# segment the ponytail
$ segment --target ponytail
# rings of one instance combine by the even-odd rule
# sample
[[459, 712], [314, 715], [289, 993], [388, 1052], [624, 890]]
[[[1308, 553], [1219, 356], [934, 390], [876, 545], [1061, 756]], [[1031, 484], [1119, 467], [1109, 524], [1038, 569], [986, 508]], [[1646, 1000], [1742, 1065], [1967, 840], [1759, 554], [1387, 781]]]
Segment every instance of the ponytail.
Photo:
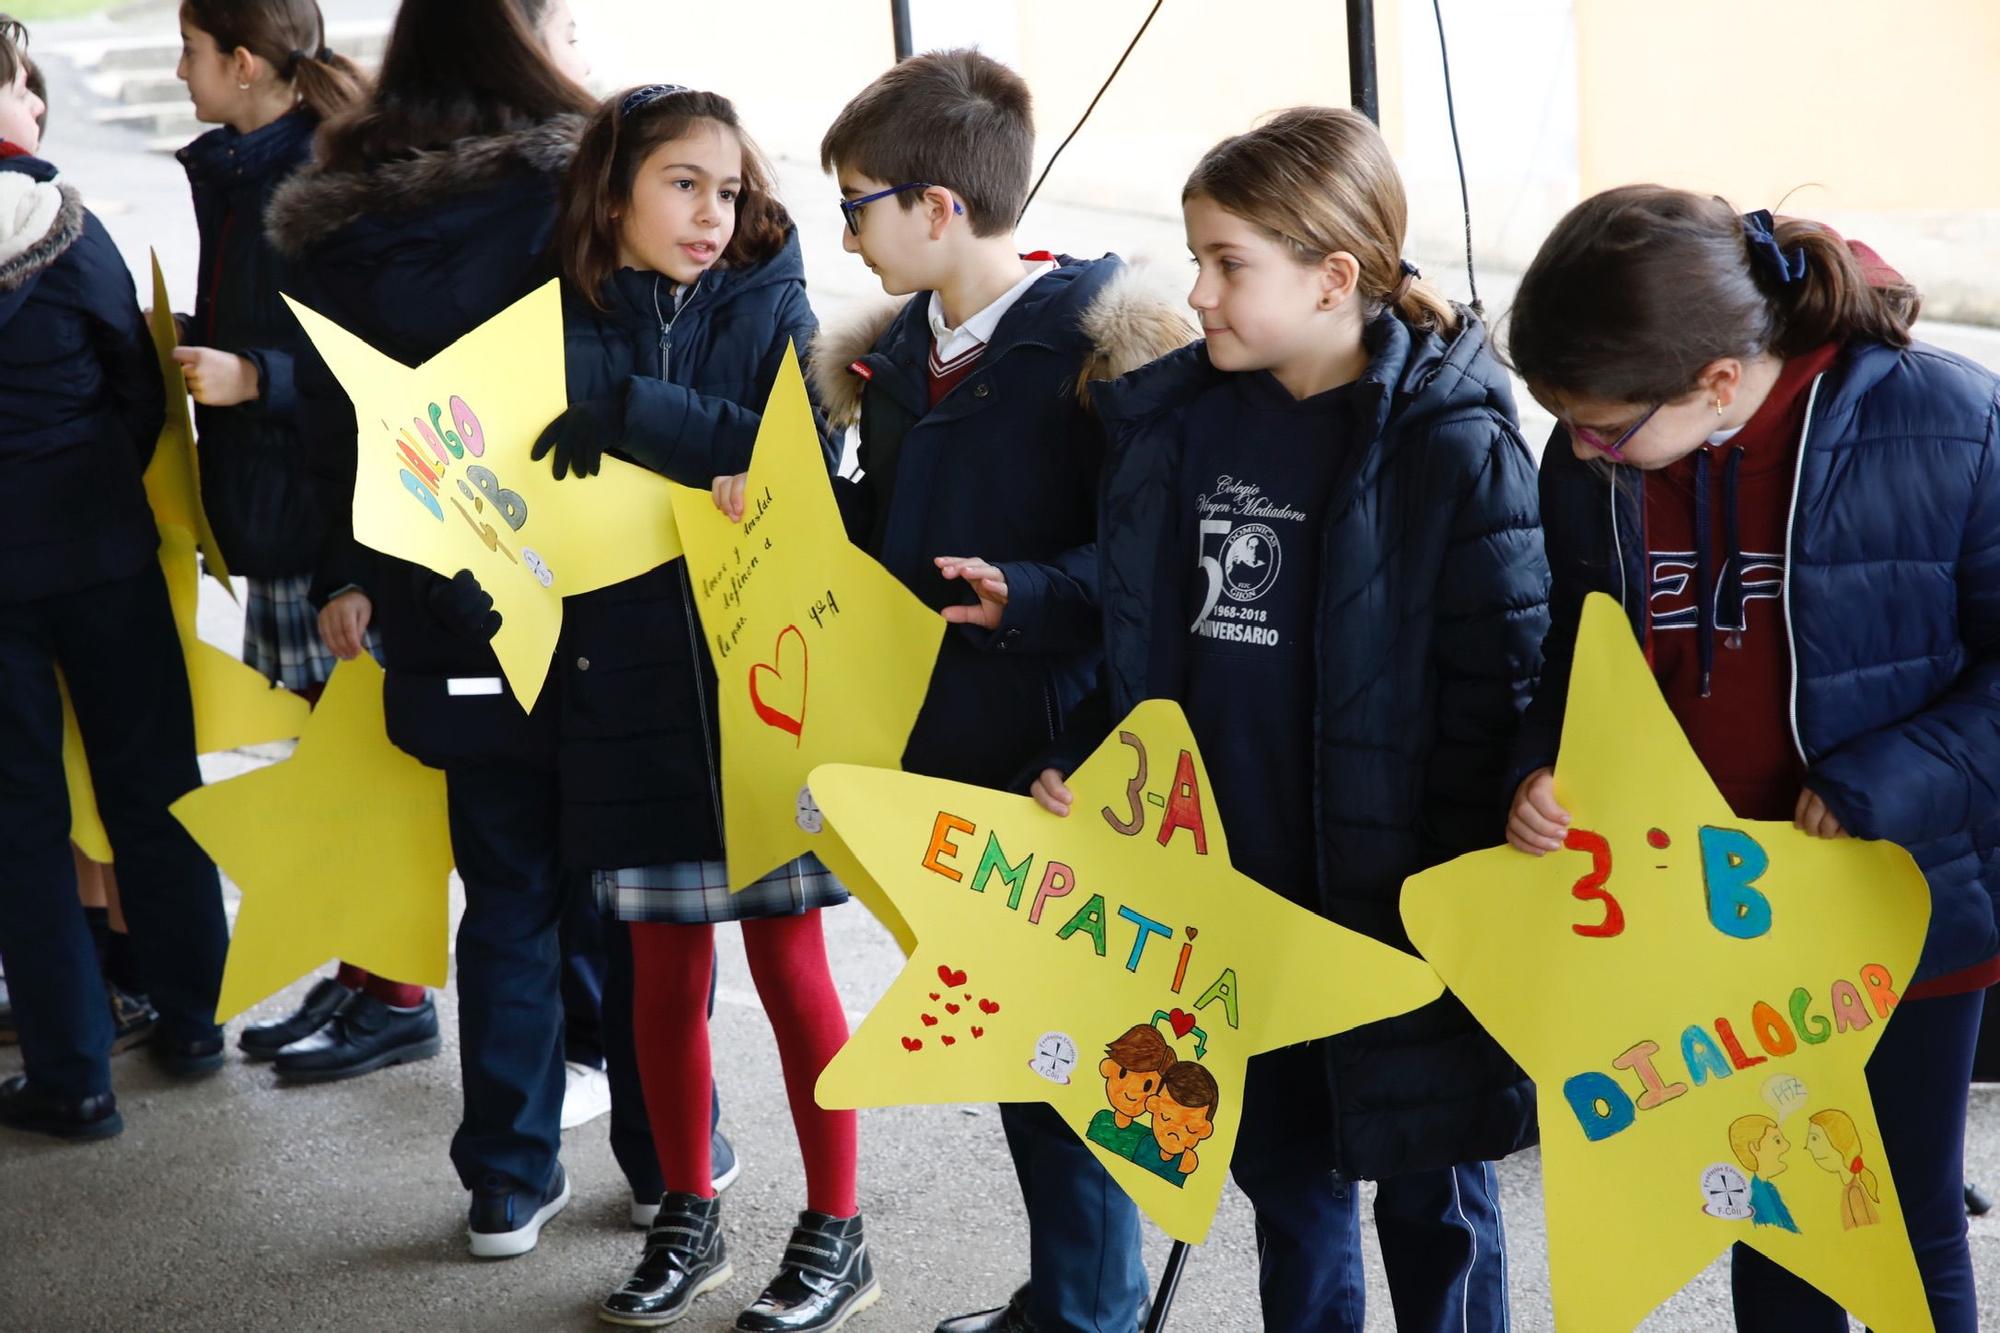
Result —
[[1865, 1168], [1862, 1157], [1857, 1154], [1850, 1160], [1850, 1172], [1864, 1187], [1870, 1198], [1877, 1202], [1881, 1199], [1878, 1179], [1873, 1171]]
[[279, 79], [292, 85], [299, 104], [323, 122], [357, 107], [366, 95], [366, 79], [354, 62], [326, 46], [324, 16], [314, 0], [182, 0], [181, 11], [189, 25], [209, 35], [225, 55], [241, 48], [266, 61]]
[[1918, 291], [1895, 274], [1892, 286], [1873, 286], [1854, 252], [1838, 234], [1819, 223], [1801, 219], [1779, 219], [1771, 231], [1779, 247], [1802, 254], [1805, 271], [1803, 280], [1781, 288], [1774, 296], [1778, 309], [1778, 328], [1770, 350], [1784, 357], [1796, 356], [1830, 342], [1872, 341], [1899, 348], [1907, 346], [1921, 303]]
[[300, 102], [319, 120], [326, 121], [353, 108], [364, 99], [366, 87], [365, 77], [351, 59], [323, 46], [312, 52], [293, 50], [288, 57], [289, 72], [285, 74], [294, 85]]

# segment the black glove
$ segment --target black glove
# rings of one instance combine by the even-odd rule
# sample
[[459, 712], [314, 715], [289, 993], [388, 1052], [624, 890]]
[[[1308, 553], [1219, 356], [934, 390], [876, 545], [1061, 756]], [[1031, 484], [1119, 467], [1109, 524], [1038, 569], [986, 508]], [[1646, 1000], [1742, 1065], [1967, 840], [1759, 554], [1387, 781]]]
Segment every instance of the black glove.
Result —
[[494, 608], [493, 598], [483, 589], [471, 570], [461, 570], [449, 581], [432, 575], [426, 594], [426, 602], [431, 615], [452, 634], [468, 639], [486, 641], [492, 639], [502, 625], [503, 617]]
[[553, 451], [553, 476], [560, 481], [568, 474], [583, 478], [598, 473], [606, 446], [615, 444], [622, 413], [617, 403], [607, 400], [591, 400], [571, 405], [542, 431], [531, 451], [531, 461], [539, 461]]

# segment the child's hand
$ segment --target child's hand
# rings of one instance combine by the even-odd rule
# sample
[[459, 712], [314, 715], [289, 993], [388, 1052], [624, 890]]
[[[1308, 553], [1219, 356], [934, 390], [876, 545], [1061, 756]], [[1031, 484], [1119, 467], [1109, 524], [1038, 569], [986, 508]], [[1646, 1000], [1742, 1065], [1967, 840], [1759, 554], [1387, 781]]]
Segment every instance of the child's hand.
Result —
[[1536, 856], [1562, 849], [1569, 827], [1570, 817], [1554, 798], [1552, 769], [1545, 767], [1533, 772], [1522, 782], [1515, 795], [1507, 828], [1507, 842], [1517, 850]]
[[1008, 587], [1004, 576], [996, 566], [976, 557], [938, 557], [934, 560], [945, 579], [963, 579], [971, 585], [978, 598], [977, 604], [948, 606], [941, 612], [946, 620], [955, 624], [973, 624], [989, 630], [998, 629], [1008, 600]]
[[1064, 783], [1064, 774], [1053, 768], [1044, 770], [1035, 780], [1031, 788], [1031, 795], [1042, 808], [1058, 816], [1068, 817], [1073, 799], [1073, 794]]
[[321, 611], [318, 618], [319, 632], [330, 650], [341, 660], [351, 660], [359, 656], [365, 646], [365, 637], [372, 614], [372, 603], [366, 594], [358, 589], [351, 589], [331, 599]]
[[190, 394], [197, 403], [217, 407], [233, 406], [256, 400], [259, 390], [259, 375], [255, 364], [238, 355], [203, 347], [178, 347], [171, 354], [180, 366]]
[[747, 477], [746, 472], [730, 476], [717, 476], [712, 483], [712, 498], [717, 508], [733, 523], [741, 523], [743, 516]]
[[1803, 789], [1798, 799], [1795, 810], [1795, 826], [1810, 835], [1824, 839], [1835, 839], [1847, 836], [1846, 832], [1836, 816], [1818, 795], [1809, 789]]

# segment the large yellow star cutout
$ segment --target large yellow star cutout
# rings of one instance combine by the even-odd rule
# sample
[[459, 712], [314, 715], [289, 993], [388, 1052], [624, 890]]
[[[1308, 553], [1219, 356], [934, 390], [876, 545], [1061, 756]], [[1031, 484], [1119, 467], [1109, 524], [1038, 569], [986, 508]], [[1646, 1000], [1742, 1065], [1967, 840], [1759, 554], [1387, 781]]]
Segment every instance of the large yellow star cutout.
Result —
[[829, 1108], [968, 1101], [1047, 1102], [1086, 1141], [1118, 1182], [1169, 1236], [1199, 1244], [1211, 1225], [1238, 1133], [1249, 1057], [1405, 1012], [1437, 998], [1443, 987], [1426, 963], [1300, 908], [1234, 871], [1200, 756], [1178, 704], [1153, 699], [1141, 704], [1068, 782], [1075, 796], [1070, 817], [1056, 817], [1022, 796], [890, 771], [836, 765], [815, 770], [811, 786], [826, 815], [916, 932], [913, 957], [819, 1080], [817, 1096]]
[[447, 820], [444, 774], [417, 762], [389, 743], [384, 726], [382, 669], [366, 655], [337, 666], [290, 759], [187, 794], [170, 809], [243, 894], [225, 968], [216, 1020], [224, 1022], [335, 956], [379, 975], [437, 987], [447, 974], [447, 879], [453, 863]]
[[567, 406], [560, 286], [552, 280], [415, 369], [384, 356], [329, 320], [287, 298], [311, 340], [354, 404], [358, 431], [352, 530], [361, 544], [448, 576], [469, 568], [491, 596], [504, 621], [492, 647], [522, 707], [532, 708], [546, 678], [561, 626], [562, 599], [634, 578], [681, 554], [665, 479], [610, 457], [595, 477], [554, 480], [548, 461], [531, 462], [529, 455], [539, 432]]
[[901, 923], [825, 832], [807, 782], [822, 763], [846, 763], [896, 768], [923, 702], [947, 623], [876, 562], [848, 541], [829, 480], [797, 354], [789, 351], [762, 416], [747, 479], [742, 522], [732, 522], [716, 507], [709, 492], [673, 486], [673, 502], [708, 649], [718, 677], [725, 839], [730, 887], [738, 889], [805, 852], [817, 852], [908, 946]]
[[1555, 793], [1572, 818], [1569, 850], [1538, 858], [1503, 847], [1469, 855], [1408, 880], [1401, 909], [1412, 939], [1454, 992], [1538, 1083], [1552, 1288], [1558, 1325], [1578, 1329], [1629, 1328], [1735, 1241], [1750, 1245], [1814, 1285], [1873, 1327], [1898, 1331], [1932, 1327], [1863, 1072], [1922, 947], [1930, 908], [1926, 883], [1907, 852], [1889, 843], [1815, 839], [1788, 825], [1735, 818], [1668, 711], [1618, 604], [1594, 594], [1582, 613]]

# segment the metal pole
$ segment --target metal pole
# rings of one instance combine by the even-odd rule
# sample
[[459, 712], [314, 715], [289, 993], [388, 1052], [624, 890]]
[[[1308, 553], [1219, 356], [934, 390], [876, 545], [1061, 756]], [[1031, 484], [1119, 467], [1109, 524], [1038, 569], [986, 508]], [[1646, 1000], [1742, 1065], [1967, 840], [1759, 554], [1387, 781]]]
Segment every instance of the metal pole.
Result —
[[895, 57], [898, 63], [914, 55], [909, 0], [890, 0]]
[[1376, 65], [1376, 47], [1373, 0], [1346, 0], [1347, 46], [1351, 105], [1379, 126], [1380, 122], [1379, 95]]
[[1168, 1260], [1153, 1301], [1152, 1309], [1145, 1327], [1145, 1333], [1164, 1333], [1172, 1304], [1192, 1247], [1185, 1242], [1175, 1241], [1171, 1248]]

